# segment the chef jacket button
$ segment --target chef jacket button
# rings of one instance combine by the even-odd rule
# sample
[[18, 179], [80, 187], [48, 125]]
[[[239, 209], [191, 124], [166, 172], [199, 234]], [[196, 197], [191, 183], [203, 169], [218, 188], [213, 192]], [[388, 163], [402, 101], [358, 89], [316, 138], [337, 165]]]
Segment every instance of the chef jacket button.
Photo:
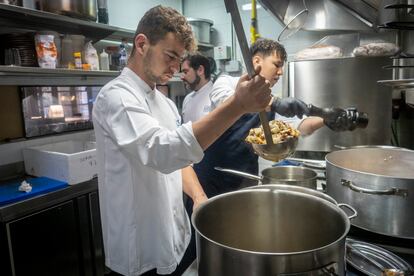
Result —
[[174, 217], [175, 217], [177, 213], [176, 209], [173, 209], [173, 213]]
[[174, 251], [177, 252], [178, 250], [176, 246], [174, 246]]

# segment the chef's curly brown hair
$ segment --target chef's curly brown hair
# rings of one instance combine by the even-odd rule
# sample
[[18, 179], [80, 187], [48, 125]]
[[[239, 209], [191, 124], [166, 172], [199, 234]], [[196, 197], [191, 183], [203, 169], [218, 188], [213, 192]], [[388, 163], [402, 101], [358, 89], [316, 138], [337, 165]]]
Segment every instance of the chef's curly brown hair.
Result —
[[261, 38], [251, 45], [250, 50], [252, 56], [258, 55], [269, 56], [276, 52], [280, 59], [284, 60], [285, 62], [287, 58], [287, 54], [285, 49], [283, 45], [274, 40]]
[[[182, 42], [185, 48], [189, 52], [194, 51], [196, 47], [192, 30], [185, 17], [173, 8], [158, 5], [147, 11], [139, 22], [134, 38], [139, 34], [144, 34], [148, 38], [151, 45], [155, 44], [159, 41], [165, 38], [168, 33], [172, 33], [176, 36], [178, 40]], [[135, 38], [131, 55], [132, 57], [135, 52]]]

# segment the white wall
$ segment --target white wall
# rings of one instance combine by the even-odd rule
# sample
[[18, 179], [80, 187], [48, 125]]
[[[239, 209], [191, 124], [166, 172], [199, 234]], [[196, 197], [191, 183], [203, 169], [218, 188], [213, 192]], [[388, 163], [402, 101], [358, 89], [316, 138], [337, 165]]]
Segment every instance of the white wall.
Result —
[[181, 12], [181, 0], [108, 0], [108, 4], [109, 24], [115, 26], [135, 30], [139, 21], [145, 13], [149, 9], [157, 5], [162, 5], [171, 7]]

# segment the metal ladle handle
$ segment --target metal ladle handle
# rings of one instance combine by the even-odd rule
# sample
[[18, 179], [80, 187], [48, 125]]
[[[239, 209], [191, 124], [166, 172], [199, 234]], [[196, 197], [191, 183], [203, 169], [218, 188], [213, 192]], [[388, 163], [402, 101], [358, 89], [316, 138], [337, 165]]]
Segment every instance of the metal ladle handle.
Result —
[[[230, 13], [232, 20], [236, 33], [247, 72], [250, 78], [254, 77], [255, 71], [253, 66], [252, 59], [245, 35], [240, 15], [238, 9], [236, 0], [224, 0], [227, 12]], [[270, 128], [269, 123], [266, 112], [263, 111], [259, 113], [260, 120], [263, 127], [264, 134], [266, 141], [267, 145], [272, 145], [273, 141]]]
[[227, 169], [219, 167], [214, 167], [214, 169], [220, 171], [229, 173], [235, 175], [243, 177], [254, 180], [262, 181], [263, 179], [263, 177], [258, 176], [251, 174], [239, 171], [231, 169]]

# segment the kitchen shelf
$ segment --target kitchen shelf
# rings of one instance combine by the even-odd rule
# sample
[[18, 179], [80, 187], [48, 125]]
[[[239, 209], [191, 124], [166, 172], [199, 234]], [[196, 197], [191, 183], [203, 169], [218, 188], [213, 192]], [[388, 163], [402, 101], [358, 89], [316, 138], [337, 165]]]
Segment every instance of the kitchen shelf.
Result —
[[126, 40], [132, 43], [135, 31], [108, 25], [84, 20], [79, 19], [57, 14], [10, 5], [0, 3], [0, 23], [3, 28], [11, 28], [36, 31], [52, 30], [60, 33], [77, 34], [82, 34], [94, 40], [94, 42], [104, 39], [120, 41], [122, 39], [128, 39]]
[[414, 88], [414, 79], [401, 79], [399, 80], [382, 80], [378, 81], [378, 83], [390, 86], [395, 89], [401, 89]]
[[202, 43], [198, 42], [197, 44], [199, 49], [210, 49], [214, 48], [214, 45], [206, 43]]
[[81, 70], [57, 69], [49, 69], [34, 67], [6, 66], [0, 66], [0, 85], [38, 86], [65, 86], [99, 85], [103, 85], [119, 75], [120, 72], [116, 71], [85, 71]]
[[[121, 73], [118, 71], [92, 71], [74, 70], [60, 68], [54, 69], [48, 69], [36, 67], [6, 66], [0, 64], [0, 85], [36, 86], [63, 86], [104, 85], [111, 80], [118, 76]], [[168, 83], [182, 82], [181, 78], [177, 75], [174, 75]]]

